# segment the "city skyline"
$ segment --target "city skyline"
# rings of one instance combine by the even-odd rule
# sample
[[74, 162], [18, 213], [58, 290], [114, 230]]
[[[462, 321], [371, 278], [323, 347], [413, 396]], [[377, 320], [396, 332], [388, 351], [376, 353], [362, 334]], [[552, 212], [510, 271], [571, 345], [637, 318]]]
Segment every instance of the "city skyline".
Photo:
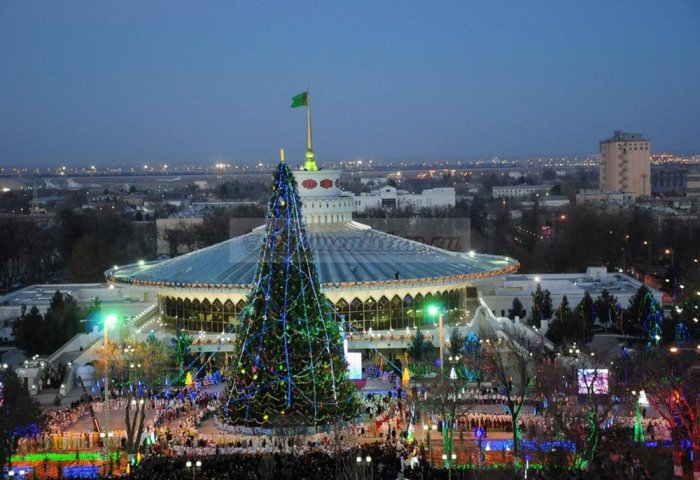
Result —
[[0, 95], [0, 162], [1, 166], [92, 165], [151, 163], [271, 162], [283, 146], [290, 160], [302, 161], [305, 144], [304, 113], [288, 109], [292, 95], [309, 88], [314, 111], [315, 148], [320, 163], [362, 158], [389, 161], [404, 159], [463, 159], [494, 156], [567, 155], [596, 153], [598, 142], [615, 130], [638, 132], [653, 141], [654, 152], [694, 153], [700, 150], [695, 115], [700, 105], [700, 94], [693, 84], [700, 75], [700, 34], [695, 27], [700, 16], [700, 5], [689, 3], [623, 2], [564, 6], [557, 2], [539, 2], [535, 5], [475, 3], [440, 7], [415, 2], [398, 9], [388, 3], [357, 2], [352, 9], [318, 3], [272, 4], [206, 4], [206, 8], [177, 3], [88, 4], [80, 2], [49, 4], [5, 3], [0, 9], [0, 60], [6, 68]]

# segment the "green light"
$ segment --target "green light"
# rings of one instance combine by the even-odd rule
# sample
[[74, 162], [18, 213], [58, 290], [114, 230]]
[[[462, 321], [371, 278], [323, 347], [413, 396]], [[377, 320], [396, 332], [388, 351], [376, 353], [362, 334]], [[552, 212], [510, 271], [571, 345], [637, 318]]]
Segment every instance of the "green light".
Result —
[[[76, 459], [76, 453], [51, 453], [20, 455], [13, 455], [11, 461], [13, 462], [38, 462], [46, 460], [57, 462], [59, 461], [66, 462], [75, 460], [94, 461], [98, 461], [103, 460], [104, 457], [102, 453], [88, 452], [79, 452]], [[109, 455], [114, 459], [118, 459], [121, 455], [117, 452], [113, 452]]]
[[433, 317], [437, 316], [439, 314], [439, 310], [438, 306], [434, 305], [429, 305], [427, 308], [428, 314]]
[[105, 326], [106, 328], [110, 328], [116, 325], [117, 321], [117, 316], [113, 314], [111, 314], [106, 316], [104, 322], [105, 322]]

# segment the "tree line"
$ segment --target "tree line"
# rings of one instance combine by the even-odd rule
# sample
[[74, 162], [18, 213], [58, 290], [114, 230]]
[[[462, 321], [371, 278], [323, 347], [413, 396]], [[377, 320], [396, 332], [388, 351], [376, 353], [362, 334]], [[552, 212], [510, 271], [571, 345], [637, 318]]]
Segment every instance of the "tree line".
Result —
[[43, 355], [49, 355], [53, 353], [77, 334], [84, 332], [90, 327], [90, 323], [96, 321], [101, 309], [99, 300], [95, 299], [92, 305], [86, 308], [80, 306], [75, 298], [69, 294], [56, 291], [52, 298], [48, 309], [43, 315], [35, 305], [28, 309], [26, 305], [22, 305], [21, 315], [14, 325], [13, 332], [15, 339], [15, 345], [29, 356], [36, 354]]

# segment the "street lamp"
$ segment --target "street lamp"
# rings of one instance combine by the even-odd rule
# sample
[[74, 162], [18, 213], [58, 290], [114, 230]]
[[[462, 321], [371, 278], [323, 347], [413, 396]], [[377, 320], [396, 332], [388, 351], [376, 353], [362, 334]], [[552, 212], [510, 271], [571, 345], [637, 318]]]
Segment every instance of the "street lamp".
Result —
[[196, 460], [193, 464], [193, 462], [189, 460], [186, 462], [186, 466], [189, 470], [191, 467], [192, 471], [192, 476], [193, 480], [195, 479], [196, 470], [200, 468], [201, 468], [202, 464], [201, 460]]
[[444, 366], [444, 330], [443, 326], [444, 322], [444, 314], [443, 310], [436, 305], [429, 305], [427, 310], [429, 315], [434, 318], [436, 315], [438, 318], [439, 340], [439, 351], [440, 369], [442, 375]]
[[105, 457], [106, 461], [109, 461], [109, 440], [110, 442], [109, 421], [110, 408], [109, 399], [109, 370], [108, 347], [108, 332], [110, 328], [116, 325], [117, 321], [116, 315], [110, 314], [104, 318], [103, 346], [105, 363], [104, 384], [104, 436], [103, 444], [104, 442]]
[[[359, 472], [358, 478], [364, 479], [372, 479], [373, 475], [373, 471], [371, 467], [372, 458], [368, 454], [363, 460], [362, 456], [357, 455], [356, 460], [356, 464], [358, 468]], [[369, 475], [366, 474], [369, 473]]]
[[[432, 469], [433, 464], [432, 447], [431, 437], [430, 433], [431, 429], [430, 425], [424, 424], [423, 427], [426, 434], [426, 441], [428, 445], [429, 455], [429, 462]], [[437, 429], [437, 425], [432, 425], [432, 429], [435, 430]]]
[[448, 472], [448, 480], [451, 480], [451, 466], [453, 461], [457, 458], [456, 454], [452, 453], [448, 461], [448, 455], [443, 453], [442, 456], [443, 464], [447, 466]]
[[482, 426], [478, 425], [474, 430], [473, 433], [475, 440], [477, 440], [479, 455], [479, 468], [483, 464], [483, 460], [484, 460], [483, 456], [484, 454], [482, 448], [482, 441], [485, 436], [486, 432]]

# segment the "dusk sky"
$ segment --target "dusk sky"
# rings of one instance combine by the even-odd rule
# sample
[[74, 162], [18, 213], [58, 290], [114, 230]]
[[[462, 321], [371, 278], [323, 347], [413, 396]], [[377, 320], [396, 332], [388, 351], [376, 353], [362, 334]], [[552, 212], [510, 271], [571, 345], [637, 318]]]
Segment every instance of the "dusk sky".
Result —
[[1, 0], [0, 11], [0, 165], [16, 165], [251, 162], [276, 160], [279, 147], [287, 149], [289, 159], [301, 161], [305, 144], [305, 111], [289, 108], [291, 97], [309, 87], [311, 94], [315, 146], [318, 162], [355, 159], [398, 160], [462, 159], [480, 157], [596, 153], [599, 142], [617, 130], [639, 132], [652, 141], [653, 151], [700, 152], [700, 4], [697, 0], [503, 1], [398, 1], [308, 2], [284, 1], [161, 2], [149, 1], [51, 1]]

